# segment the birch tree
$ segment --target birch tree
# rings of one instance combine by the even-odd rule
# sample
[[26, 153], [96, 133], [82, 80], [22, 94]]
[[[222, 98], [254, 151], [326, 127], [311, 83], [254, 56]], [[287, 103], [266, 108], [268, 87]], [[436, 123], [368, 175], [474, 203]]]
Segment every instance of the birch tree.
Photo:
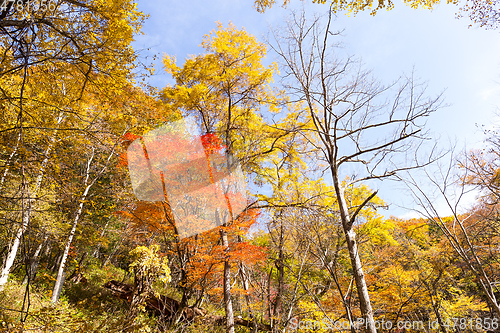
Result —
[[[34, 204], [51, 157], [54, 141], [49, 142], [35, 173], [31, 171], [32, 165], [24, 164], [24, 160], [34, 158], [29, 154], [37, 151], [44, 137], [55, 137], [62, 118], [56, 118], [60, 112], [67, 118], [78, 118], [78, 105], [90, 90], [108, 98], [118, 93], [132, 76], [131, 71], [134, 66], [135, 53], [130, 45], [134, 33], [139, 31], [144, 15], [135, 9], [135, 3], [128, 1], [61, 1], [43, 2], [36, 6], [30, 1], [3, 1], [0, 7], [0, 103], [3, 111], [0, 120], [0, 131], [8, 158], [2, 169], [0, 187], [5, 188], [7, 182], [11, 188], [20, 187], [23, 198], [16, 208], [21, 206], [22, 216], [11, 219], [13, 223], [19, 220], [0, 278], [0, 290], [6, 282], [11, 268], [15, 261], [21, 238], [30, 224]], [[12, 149], [10, 141], [15, 137], [17, 141]], [[14, 168], [17, 159], [23, 166]], [[54, 118], [59, 120], [54, 124]]]
[[[13, 240], [0, 276], [0, 290], [2, 290], [7, 282], [9, 274], [17, 254], [21, 241], [22, 236], [30, 222], [32, 212], [36, 197], [40, 189], [45, 174], [45, 170], [49, 161], [52, 149], [57, 137], [58, 126], [59, 126], [64, 118], [62, 112], [56, 120], [56, 127], [51, 137], [48, 145], [44, 153], [42, 162], [37, 175], [33, 189], [30, 191], [28, 188], [27, 193], [28, 197], [22, 205], [28, 209], [22, 211], [22, 220], [21, 225], [18, 229]], [[8, 166], [5, 170], [4, 174], [8, 173]], [[14, 155], [18, 147], [13, 152]], [[25, 182], [24, 187], [28, 186]]]
[[67, 239], [59, 266], [56, 279], [53, 290], [51, 300], [52, 304], [58, 301], [64, 283], [66, 262], [68, 257], [69, 251], [75, 235], [76, 229], [82, 217], [83, 209], [85, 203], [88, 199], [89, 193], [91, 189], [96, 183], [100, 177], [107, 169], [112, 158], [115, 154], [116, 143], [109, 153], [108, 157], [105, 159], [104, 164], [99, 167], [93, 178], [91, 175], [92, 167], [96, 157], [96, 150], [93, 146], [89, 152], [89, 156], [86, 164], [83, 185], [84, 190], [79, 199], [77, 207], [70, 232]]

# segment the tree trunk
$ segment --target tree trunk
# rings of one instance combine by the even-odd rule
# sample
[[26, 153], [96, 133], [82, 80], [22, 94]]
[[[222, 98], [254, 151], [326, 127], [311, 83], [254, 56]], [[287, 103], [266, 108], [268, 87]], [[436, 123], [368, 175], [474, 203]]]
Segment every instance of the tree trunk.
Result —
[[272, 330], [273, 328], [272, 323], [273, 325], [272, 316], [273, 318], [272, 307], [271, 289], [273, 268], [271, 265], [271, 267], [267, 277], [267, 305], [268, 303], [267, 310], [268, 318], [270, 322], [271, 326]]
[[39, 245], [35, 252], [31, 261], [30, 269], [26, 274], [22, 284], [24, 284], [33, 279], [36, 273], [38, 267], [39, 261], [40, 253], [48, 238], [47, 234], [44, 239]]
[[51, 265], [50, 270], [53, 274], [54, 273], [56, 272], [62, 257], [62, 250], [61, 252], [58, 248], [57, 252], [54, 257], [53, 260], [48, 261], [51, 262], [55, 262], [53, 263], [55, 264]]
[[90, 189], [95, 182], [88, 183], [90, 173], [90, 169], [92, 161], [94, 157], [94, 151], [87, 164], [85, 183], [86, 187], [80, 199], [80, 203], [77, 211], [75, 215], [74, 221], [67, 241], [64, 250], [59, 267], [56, 280], [52, 294], [51, 301], [52, 303], [56, 303], [58, 301], [64, 282], [65, 272], [64, 270], [70, 247], [79, 221], [82, 213], [84, 204]]
[[[231, 297], [231, 282], [230, 275], [231, 265], [227, 256], [224, 265], [224, 281], [223, 283], [225, 308], [226, 314], [226, 333], [234, 333], [234, 318], [232, 302]], [[221, 230], [221, 234], [222, 244], [224, 247], [227, 254], [229, 248], [227, 233], [225, 230]]]
[[[253, 324], [254, 331], [256, 332], [258, 324], [255, 316], [251, 307], [251, 303], [250, 296], [246, 293], [245, 293], [244, 298], [245, 298], [245, 302], [247, 306], [249, 315], [251, 320]], [[249, 284], [248, 278], [245, 267], [243, 263], [240, 263], [240, 275], [243, 287], [245, 291], [246, 292], [248, 292], [250, 287]]]
[[59, 297], [63, 286], [64, 280], [64, 269], [65, 265], [68, 255], [71, 244], [79, 221], [82, 213], [84, 204], [89, 192], [91, 188], [99, 178], [102, 173], [106, 170], [109, 162], [114, 154], [116, 143], [115, 146], [112, 150], [107, 159], [105, 164], [101, 170], [97, 173], [93, 180], [89, 184], [90, 171], [91, 165], [93, 160], [95, 156], [95, 151], [92, 147], [92, 153], [87, 163], [85, 180], [84, 183], [85, 189], [81, 197], [80, 202], [70, 233], [69, 237], [64, 250], [62, 259], [60, 263], [56, 280], [52, 294], [51, 302], [56, 303]]
[[[99, 239], [102, 239], [106, 231], [108, 226], [111, 219], [112, 218], [108, 218], [105, 225], [102, 230]], [[101, 241], [99, 241], [92, 255], [92, 257], [98, 258], [99, 250], [99, 249], [101, 245]]]
[[339, 207], [342, 224], [348, 249], [355, 282], [358, 294], [360, 305], [360, 309], [363, 316], [364, 322], [362, 326], [367, 333], [377, 333], [376, 329], [370, 300], [362, 266], [359, 254], [358, 245], [356, 239], [356, 234], [353, 228], [353, 222], [350, 217], [347, 206], [344, 194], [344, 189], [342, 188], [336, 168], [332, 166], [331, 169], [334, 186]]
[[102, 268], [103, 268], [109, 263], [116, 253], [121, 245], [124, 239], [124, 237], [121, 237], [120, 241], [117, 243], [113, 249], [113, 250], [106, 258], [101, 267]]
[[271, 318], [271, 327], [275, 327], [274, 319], [276, 318], [278, 324], [281, 320], [281, 300], [283, 295], [284, 283], [284, 253], [283, 249], [284, 245], [284, 231], [283, 222], [282, 220], [280, 226], [279, 255], [278, 260], [275, 264], [277, 268], [278, 276], [278, 283], [277, 294], [274, 301], [273, 314], [273, 318]]
[[18, 229], [18, 230], [15, 237], [9, 252], [8, 253], [7, 258], [5, 262], [4, 269], [3, 268], [2, 273], [0, 276], [0, 292], [4, 287], [8, 280], [8, 277], [11, 269], [14, 263], [15, 258], [17, 254], [17, 251], [19, 247], [22, 234], [23, 234], [24, 230], [25, 223], [23, 221], [23, 227]]
[[[34, 202], [34, 198], [37, 194], [41, 185], [45, 173], [45, 169], [48, 163], [50, 153], [55, 142], [58, 129], [58, 126], [54, 131], [47, 148], [44, 154], [44, 158], [40, 167], [33, 191], [31, 195], [27, 184], [24, 184], [23, 197], [27, 188], [28, 199], [23, 199], [23, 207], [27, 207], [27, 210], [22, 212], [22, 223], [16, 234], [6, 260], [4, 267], [0, 276], [0, 292], [8, 281], [8, 277], [16, 256], [21, 240], [22, 235], [28, 226], [30, 221], [32, 209], [32, 205]], [[63, 113], [61, 113], [57, 119], [57, 126], [63, 121]]]
[[[239, 271], [242, 284], [245, 291], [245, 296], [244, 296], [250, 318], [253, 324], [254, 332], [258, 331], [257, 330], [258, 325], [256, 317], [255, 317], [251, 307], [251, 302], [250, 297], [248, 293], [249, 289], [250, 289], [249, 278], [247, 275], [245, 266], [244, 264], [240, 262], [239, 267]], [[238, 237], [238, 241], [242, 243], [242, 238], [239, 234]]]
[[51, 302], [55, 304], [58, 300], [64, 283], [65, 270], [64, 272], [65, 265], [74, 235], [76, 231], [77, 226], [83, 210], [84, 203], [89, 191], [90, 187], [91, 186], [87, 186], [81, 199], [79, 207], [77, 212], [67, 241], [65, 247], [59, 267], [57, 276], [56, 280], [52, 294]]
[[14, 157], [17, 152], [21, 138], [21, 132], [19, 132], [17, 139], [16, 145], [5, 164], [5, 169], [3, 173], [2, 177], [0, 180], [0, 189], [4, 188], [3, 187], [4, 182], [6, 178], [11, 164]]
[[75, 269], [71, 275], [69, 276], [70, 281], [78, 283], [82, 280], [83, 275], [82, 274], [82, 267], [83, 263], [86, 258], [88, 254], [88, 252], [84, 252], [79, 260]]

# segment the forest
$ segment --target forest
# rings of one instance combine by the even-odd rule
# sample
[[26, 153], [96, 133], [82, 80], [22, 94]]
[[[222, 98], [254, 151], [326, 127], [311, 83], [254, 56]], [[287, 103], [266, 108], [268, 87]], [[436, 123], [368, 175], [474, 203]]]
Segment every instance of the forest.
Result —
[[[336, 13], [389, 10], [396, 6], [430, 9], [440, 1], [411, 0], [395, 4], [389, 0], [313, 0], [324, 15], [313, 17], [293, 10], [281, 28], [270, 31], [268, 39], [262, 39], [233, 24], [221, 24], [201, 37], [200, 53], [179, 58], [164, 51], [162, 70], [174, 82], [158, 88], [149, 82], [155, 70], [143, 62], [132, 44], [148, 17], [133, 0], [0, 0], [0, 332], [394, 332], [500, 332], [500, 133], [494, 129], [484, 129], [482, 149], [460, 149], [455, 145], [444, 146], [426, 125], [447, 104], [443, 95], [427, 92], [427, 83], [412, 72], [383, 84], [357, 57], [345, 57], [340, 45], [342, 34], [333, 28]], [[466, 0], [459, 3], [459, 14], [481, 29], [496, 29], [500, 11], [495, 0]], [[377, 188], [388, 183], [400, 195], [410, 198], [415, 218], [387, 216], [383, 212], [392, 204]], [[250, 3], [263, 16], [274, 6], [285, 6], [294, 1], [255, 0]], [[475, 202], [464, 200], [472, 194]]]

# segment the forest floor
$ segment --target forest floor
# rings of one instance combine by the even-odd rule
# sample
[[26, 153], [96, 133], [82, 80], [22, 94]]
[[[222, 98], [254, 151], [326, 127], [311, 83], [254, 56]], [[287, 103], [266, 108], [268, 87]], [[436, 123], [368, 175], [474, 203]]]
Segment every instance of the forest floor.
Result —
[[[109, 264], [104, 268], [93, 266], [88, 267], [85, 272], [86, 281], [77, 283], [66, 281], [64, 290], [57, 304], [51, 304], [51, 294], [54, 281], [54, 273], [41, 268], [30, 285], [29, 292], [27, 292], [27, 284], [22, 284], [22, 277], [12, 274], [8, 284], [0, 294], [0, 332], [49, 332], [60, 333], [107, 332], [111, 333], [126, 332], [208, 332], [215, 333], [222, 332], [222, 327], [204, 327], [194, 324], [188, 326], [168, 328], [162, 326], [154, 316], [149, 316], [144, 311], [134, 318], [129, 318], [129, 307], [127, 303], [113, 296], [110, 291], [103, 286], [105, 282], [115, 279], [122, 281], [126, 276], [126, 272]], [[22, 316], [23, 302], [25, 311], [28, 306], [29, 311]]]

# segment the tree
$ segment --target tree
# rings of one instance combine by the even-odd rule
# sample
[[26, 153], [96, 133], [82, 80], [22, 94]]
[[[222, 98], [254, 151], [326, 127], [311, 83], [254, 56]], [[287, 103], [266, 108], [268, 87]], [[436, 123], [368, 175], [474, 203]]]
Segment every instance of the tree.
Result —
[[[379, 0], [375, 2], [372, 0], [351, 0], [347, 1], [335, 0], [312, 0], [313, 3], [321, 4], [330, 3], [330, 9], [334, 12], [346, 11], [349, 13], [357, 14], [361, 11], [367, 10], [371, 10], [370, 14], [375, 15], [378, 11], [383, 9], [390, 10], [395, 6], [392, 0]], [[404, 3], [415, 9], [420, 8], [432, 9], [434, 5], [440, 4], [440, 0], [432, 0], [428, 1], [420, 0], [405, 0]], [[255, 0], [254, 5], [259, 12], [263, 12], [273, 6], [277, 2], [274, 0]], [[286, 7], [290, 0], [283, 0], [282, 6]], [[447, 3], [456, 3], [458, 0], [447, 0]]]
[[[14, 237], [0, 277], [0, 291], [4, 286], [7, 283], [8, 277], [16, 256], [21, 242], [21, 238], [29, 225], [35, 200], [29, 196], [36, 197], [40, 189], [50, 157], [51, 151], [57, 136], [57, 132], [58, 128], [56, 127], [53, 134], [50, 142], [44, 153], [44, 157], [37, 175], [35, 184], [33, 190], [26, 189], [29, 197], [22, 204], [29, 209], [22, 212], [21, 223]], [[4, 169], [4, 174], [2, 180], [2, 184], [9, 170], [9, 163], [7, 163], [7, 168]], [[57, 126], [60, 124], [63, 119], [62, 113], [57, 120]], [[16, 153], [16, 149], [12, 152], [11, 157]], [[23, 184], [25, 188], [29, 185]]]
[[84, 188], [82, 193], [76, 210], [74, 213], [74, 217], [70, 232], [66, 242], [58, 270], [57, 276], [52, 294], [51, 300], [54, 304], [58, 301], [64, 282], [66, 272], [65, 271], [66, 260], [67, 260], [69, 251], [78, 225], [82, 217], [84, 205], [88, 198], [90, 190], [96, 183], [108, 167], [111, 159], [114, 155], [114, 146], [103, 165], [96, 171], [94, 177], [91, 179], [91, 171], [96, 158], [96, 152], [94, 147], [92, 147], [85, 167], [83, 186]]
[[135, 316], [148, 294], [153, 294], [154, 297], [159, 295], [154, 295], [153, 284], [157, 279], [158, 280], [165, 284], [171, 281], [170, 270], [168, 266], [168, 259], [158, 257], [159, 245], [152, 245], [149, 247], [139, 246], [134, 249], [130, 253], [134, 261], [130, 265], [130, 269], [133, 273], [134, 277], [134, 288], [130, 311], [133, 317]]
[[486, 205], [493, 207], [500, 203], [500, 136], [497, 130], [485, 132], [487, 136], [485, 141], [486, 147], [481, 150], [471, 151], [465, 156], [465, 160], [458, 165], [465, 171], [464, 179], [468, 185], [477, 186], [481, 193], [481, 202]]
[[[346, 189], [356, 183], [375, 179], [380, 180], [392, 177], [401, 171], [419, 166], [417, 150], [426, 137], [423, 130], [426, 118], [439, 107], [440, 98], [425, 98], [423, 87], [410, 77], [386, 87], [380, 85], [352, 59], [342, 60], [335, 56], [335, 47], [329, 39], [331, 35], [336, 36], [331, 31], [332, 12], [330, 10], [325, 28], [321, 27], [319, 18], [309, 25], [303, 15], [292, 17], [285, 36], [275, 36], [276, 44], [272, 46], [282, 59], [283, 83], [292, 100], [300, 102], [302, 110], [299, 114], [310, 126], [302, 130], [304, 136], [308, 138], [310, 147], [316, 150], [318, 156], [325, 164], [331, 177], [338, 206], [338, 214], [345, 236], [358, 295], [360, 308], [369, 332], [376, 332], [371, 303], [362, 264], [354, 225], [360, 210], [371, 202], [378, 192], [367, 195], [359, 205], [352, 205], [346, 196]], [[347, 165], [360, 166], [348, 176], [346, 171]], [[395, 91], [391, 101], [387, 102], [391, 89]]]
[[139, 31], [144, 15], [137, 11], [135, 3], [129, 0], [117, 1], [92, 1], [54, 0], [38, 6], [28, 1], [6, 1], [0, 9], [1, 44], [0, 49], [3, 54], [0, 64], [0, 77], [19, 73], [28, 68], [51, 65], [56, 68], [66, 64], [67, 75], [78, 79], [81, 93], [86, 88], [87, 84], [104, 83], [103, 77], [94, 77], [95, 73], [113, 77], [115, 87], [127, 81], [136, 56], [130, 45], [133, 35]]
[[444, 333], [453, 329], [453, 318], [467, 317], [472, 318], [481, 316], [486, 307], [486, 302], [479, 297], [470, 282], [470, 278], [463, 272], [460, 261], [442, 233], [425, 218], [412, 219], [390, 218], [370, 222], [363, 225], [359, 233], [361, 241], [366, 242], [372, 262], [367, 263], [370, 270], [370, 277], [374, 282], [371, 287], [374, 307], [379, 309], [379, 322], [383, 319], [395, 323], [405, 321], [421, 322], [424, 327], [431, 327]]
[[[479, 161], [477, 154], [473, 153], [462, 159], [457, 158], [452, 150], [450, 151], [448, 165], [439, 165], [438, 173], [434, 170], [423, 170], [423, 174], [411, 175], [406, 179], [406, 183], [412, 194], [419, 208], [414, 209], [422, 216], [426, 217], [432, 225], [436, 226], [443, 234], [448, 244], [459, 259], [461, 264], [472, 277], [477, 285], [478, 292], [480, 292], [490, 308], [491, 314], [500, 317], [500, 303], [498, 299], [498, 264], [499, 253], [495, 245], [499, 237], [498, 205], [492, 202], [488, 203], [495, 191], [491, 184], [492, 179], [488, 173], [482, 174], [481, 170], [486, 171], [491, 169], [487, 167], [484, 160]], [[478, 188], [476, 184], [480, 184], [479, 189], [483, 190], [485, 195], [482, 202], [472, 207], [465, 206], [463, 202], [465, 196]], [[446, 211], [437, 208], [440, 201], [444, 204]], [[430, 185], [424, 186], [421, 179], [427, 179]]]
[[500, 9], [498, 1], [492, 0], [466, 0], [463, 5], [459, 10], [457, 16], [460, 18], [464, 17], [468, 17], [472, 22], [471, 26], [474, 24], [487, 29], [497, 29], [500, 25]]
[[[45, 143], [46, 132], [54, 131], [54, 139], [62, 121], [77, 126], [65, 129], [83, 130], [87, 124], [75, 124], [75, 120], [84, 114], [87, 104], [91, 94], [99, 95], [103, 104], [121, 93], [132, 77], [131, 71], [134, 67], [135, 54], [130, 45], [133, 33], [137, 32], [144, 16], [135, 9], [135, 4], [130, 1], [89, 2], [67, 1], [60, 0], [34, 6], [31, 1], [4, 1], [0, 10], [0, 51], [2, 55], [0, 63], [0, 102], [3, 112], [1, 129], [3, 144], [13, 138], [18, 138], [17, 143], [12, 149], [9, 143], [4, 151], [8, 157], [2, 173], [2, 185], [9, 183], [10, 190], [17, 187], [21, 190], [14, 197], [21, 197], [20, 216], [11, 219], [14, 224], [17, 219], [22, 220], [15, 236], [2, 272], [0, 287], [5, 283], [19, 246], [19, 239], [29, 227], [34, 204], [49, 161], [54, 140]], [[35, 177], [27, 176], [27, 160], [39, 155], [36, 150], [45, 146], [45, 152]], [[34, 181], [34, 193], [30, 187]]]
[[[164, 244], [166, 253], [171, 257], [174, 268], [172, 274], [182, 295], [174, 323], [180, 319], [191, 298], [196, 297], [195, 307], [200, 303], [205, 293], [211, 293], [218, 275], [229, 262], [233, 264], [251, 263], [261, 256], [258, 248], [242, 240], [242, 236], [255, 221], [256, 212], [239, 212], [247, 203], [237, 187], [230, 186], [238, 180], [227, 168], [219, 164], [227, 164], [223, 154], [225, 147], [216, 135], [210, 133], [200, 137], [191, 131], [187, 132], [184, 127], [188, 119], [167, 124], [138, 138], [129, 134], [125, 136], [136, 140], [131, 143], [121, 162], [128, 164], [136, 195], [141, 199], [150, 201], [140, 201], [135, 204], [134, 208], [120, 213], [130, 219], [137, 228], [143, 228], [152, 233], [149, 242], [156, 238]], [[219, 244], [218, 235], [222, 228], [230, 241], [238, 237], [239, 241], [229, 249], [227, 245]], [[231, 224], [218, 228], [221, 223], [216, 223], [217, 218], [227, 219], [227, 210], [222, 207], [226, 205], [233, 216]], [[142, 183], [137, 182], [144, 171], [146, 180]], [[156, 179], [158, 186], [154, 187]]]
[[[275, 69], [273, 65], [266, 67], [261, 63], [266, 51], [265, 46], [243, 30], [238, 30], [232, 25], [225, 29], [218, 23], [218, 30], [204, 37], [202, 45], [208, 53], [188, 59], [182, 67], [178, 67], [172, 57], [165, 57], [164, 62], [167, 72], [171, 73], [177, 83], [174, 87], [167, 86], [163, 91], [164, 101], [174, 109], [180, 109], [186, 114], [194, 115], [203, 129], [203, 134], [215, 133], [221, 138], [228, 156], [233, 154], [241, 161], [243, 170], [249, 173], [258, 168], [258, 162], [272, 152], [275, 144], [286, 132], [273, 130], [264, 126], [263, 117], [257, 112], [264, 104], [275, 112], [277, 100], [269, 86]], [[224, 292], [227, 332], [234, 332], [233, 314], [231, 295], [231, 261], [226, 259], [224, 267]], [[225, 227], [231, 224], [235, 216], [225, 219], [221, 233], [223, 247], [229, 248], [229, 241]]]

